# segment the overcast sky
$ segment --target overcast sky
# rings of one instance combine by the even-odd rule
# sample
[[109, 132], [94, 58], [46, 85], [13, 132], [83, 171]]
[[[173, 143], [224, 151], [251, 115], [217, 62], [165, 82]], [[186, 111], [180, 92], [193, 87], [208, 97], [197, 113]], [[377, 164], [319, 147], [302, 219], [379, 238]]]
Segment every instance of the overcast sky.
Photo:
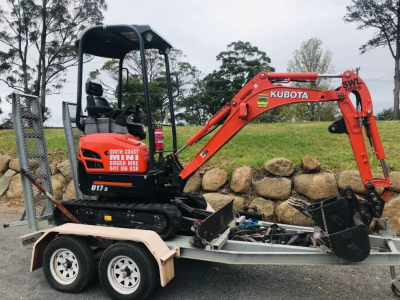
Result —
[[[324, 48], [333, 52], [333, 63], [335, 67], [335, 74], [360, 67], [360, 74], [370, 90], [376, 112], [393, 105], [393, 87], [394, 61], [388, 48], [378, 48], [363, 55], [359, 55], [359, 47], [372, 36], [373, 30], [356, 30], [356, 24], [345, 24], [342, 20], [350, 0], [261, 0], [257, 1], [221, 0], [184, 1], [172, 0], [167, 1], [153, 0], [149, 1], [137, 0], [108, 0], [108, 9], [105, 13], [104, 24], [146, 24], [151, 26], [174, 46], [186, 54], [190, 62], [206, 74], [218, 68], [219, 64], [216, 60], [216, 54], [225, 50], [227, 45], [238, 40], [247, 41], [265, 51], [271, 59], [271, 65], [279, 72], [285, 72], [289, 61], [292, 57], [294, 52], [304, 40], [314, 37], [322, 39]], [[69, 69], [67, 77], [68, 81], [59, 95], [47, 96], [47, 105], [51, 108], [53, 117], [46, 124], [52, 126], [62, 126], [61, 115], [61, 101], [76, 102], [76, 87], [77, 69]], [[102, 66], [102, 59], [96, 59], [84, 67], [84, 81], [88, 72]], [[0, 83], [0, 95], [2, 99], [12, 90]], [[11, 111], [11, 107], [3, 101], [2, 106], [4, 113], [1, 118]], [[5, 0], [0, 0], [2, 6]]]

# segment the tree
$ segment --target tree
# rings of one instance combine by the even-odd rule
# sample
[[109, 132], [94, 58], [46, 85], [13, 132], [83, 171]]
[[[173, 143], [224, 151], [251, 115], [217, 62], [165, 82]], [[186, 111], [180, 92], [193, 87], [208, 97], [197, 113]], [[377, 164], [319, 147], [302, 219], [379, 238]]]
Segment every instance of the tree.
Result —
[[379, 120], [393, 120], [393, 109], [391, 108], [387, 109], [384, 109], [376, 115], [376, 119]]
[[2, 119], [2, 123], [0, 125], [0, 129], [12, 129], [13, 127], [12, 115], [10, 112], [8, 115], [8, 118], [4, 118]]
[[230, 101], [241, 88], [256, 75], [263, 70], [269, 72], [274, 72], [274, 68], [270, 66], [271, 61], [264, 51], [259, 50], [257, 46], [253, 46], [248, 42], [237, 41], [239, 42], [233, 42], [227, 46], [227, 51], [224, 51], [218, 54], [217, 61], [221, 61], [221, 66], [216, 70], [209, 74], [204, 78], [204, 100], [208, 105], [207, 113], [209, 116], [216, 113], [220, 108], [221, 106]]
[[[332, 59], [333, 54], [329, 50], [323, 51], [322, 46], [322, 40], [316, 38], [312, 38], [305, 41], [301, 44], [299, 49], [294, 51], [294, 58], [288, 62], [287, 72], [307, 72], [328, 73], [333, 70]], [[337, 104], [333, 102], [323, 103], [307, 102], [309, 103], [300, 103], [283, 107], [282, 112], [286, 121], [310, 121], [333, 120], [337, 113]], [[315, 81], [309, 82], [296, 82], [292, 85], [300, 88], [317, 89], [325, 90], [329, 88], [330, 80], [325, 78], [319, 78]]]
[[369, 50], [379, 47], [388, 47], [395, 62], [394, 79], [395, 88], [394, 89], [394, 101], [393, 118], [396, 120], [400, 119], [399, 104], [400, 80], [400, 0], [352, 0], [352, 4], [346, 7], [347, 11], [346, 15], [344, 17], [344, 22], [353, 22], [358, 24], [357, 29], [361, 30], [369, 28], [376, 29], [373, 37], [360, 47], [360, 53], [363, 54]]
[[30, 0], [23, 0], [19, 1], [11, 0], [7, 0], [8, 10], [0, 6], [0, 43], [6, 48], [2, 48], [6, 51], [0, 51], [0, 80], [15, 90], [25, 93], [30, 93], [29, 83], [35, 70], [29, 66], [28, 61], [29, 50], [34, 42], [38, 16], [35, 2]]
[[0, 52], [0, 79], [10, 87], [19, 91], [40, 96], [42, 113], [45, 118], [49, 111], [45, 106], [46, 95], [55, 90], [61, 89], [65, 79], [65, 75], [68, 68], [77, 64], [77, 55], [74, 43], [82, 31], [88, 26], [99, 23], [103, 20], [102, 11], [108, 8], [104, 0], [6, 0], [9, 9], [0, 8], [0, 42], [7, 47], [5, 51]]
[[[150, 102], [152, 109], [152, 116], [155, 122], [163, 122], [165, 115], [165, 108], [168, 103], [164, 57], [160, 55], [157, 50], [146, 50], [146, 62], [147, 74], [149, 86]], [[178, 87], [175, 80], [172, 84], [174, 90], [179, 89], [180, 96], [174, 100], [176, 110], [184, 109], [185, 99], [191, 92], [193, 82], [199, 78], [200, 72], [197, 68], [186, 61], [186, 57], [183, 52], [177, 49], [173, 49], [169, 54], [170, 70], [178, 75]], [[144, 96], [144, 90], [142, 80], [142, 70], [140, 58], [138, 51], [132, 51], [126, 57], [124, 61], [124, 66], [128, 68], [130, 74], [127, 86], [125, 78], [123, 81], [123, 89], [122, 102], [124, 106], [131, 105], [140, 105], [144, 111], [144, 117], [147, 115]], [[118, 60], [113, 59], [106, 62], [100, 70], [91, 71], [90, 76], [90, 80], [99, 80], [106, 89], [105, 91], [109, 98], [117, 98], [118, 84]], [[102, 71], [112, 80], [112, 84], [107, 83], [101, 75]], [[179, 113], [180, 118], [184, 120], [182, 113]]]
[[204, 125], [209, 118], [209, 104], [206, 97], [204, 97], [205, 92], [204, 81], [199, 78], [197, 78], [189, 89], [186, 96], [180, 98], [179, 103], [179, 107], [183, 109], [182, 111], [176, 114], [176, 118], [178, 122], [180, 121], [187, 124], [192, 125]]
[[36, 33], [38, 39], [34, 41], [39, 54], [37, 69], [38, 75], [35, 84], [34, 94], [40, 95], [42, 112], [44, 111], [46, 94], [54, 90], [58, 90], [62, 88], [65, 81], [65, 75], [68, 68], [77, 65], [78, 61], [77, 53], [75, 43], [80, 33], [87, 27], [99, 23], [104, 19], [102, 11], [108, 9], [105, 0], [78, 0], [74, 1], [64, 0], [42, 0], [37, 8], [41, 17], [40, 28]]

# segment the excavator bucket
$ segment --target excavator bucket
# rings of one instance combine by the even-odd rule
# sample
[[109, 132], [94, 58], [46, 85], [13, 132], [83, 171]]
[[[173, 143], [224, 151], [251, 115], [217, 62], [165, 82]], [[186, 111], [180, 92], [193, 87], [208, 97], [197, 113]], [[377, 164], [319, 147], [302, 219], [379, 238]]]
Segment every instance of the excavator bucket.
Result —
[[321, 238], [324, 244], [332, 250], [336, 256], [337, 256], [351, 262], [360, 262], [364, 260], [369, 256], [370, 250], [370, 244], [369, 239], [368, 228], [362, 221], [359, 213], [355, 213], [353, 216], [354, 226], [340, 232], [335, 233]]
[[301, 212], [306, 216], [314, 220], [317, 226], [322, 229], [322, 235], [318, 238], [321, 242], [331, 249], [334, 254], [339, 257], [351, 262], [360, 262], [367, 258], [370, 252], [370, 246], [368, 232], [368, 227], [364, 222], [360, 214], [360, 202], [350, 187], [345, 187], [337, 196], [324, 200], [312, 205], [306, 205], [303, 201], [295, 199], [290, 199], [289, 203]]

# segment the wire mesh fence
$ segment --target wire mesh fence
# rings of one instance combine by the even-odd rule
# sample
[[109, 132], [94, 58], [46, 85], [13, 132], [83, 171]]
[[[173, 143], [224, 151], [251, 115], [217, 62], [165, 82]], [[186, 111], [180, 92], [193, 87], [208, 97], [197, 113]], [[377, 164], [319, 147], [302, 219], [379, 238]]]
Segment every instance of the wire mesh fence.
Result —
[[[51, 175], [48, 162], [47, 151], [44, 134], [42, 117], [40, 107], [40, 103], [38, 97], [27, 95], [14, 93], [12, 98], [13, 100], [12, 105], [13, 111], [12, 115], [17, 146], [19, 167], [27, 170], [32, 176], [41, 181], [43, 187], [52, 194], [53, 192], [51, 181]], [[33, 185], [28, 180], [22, 176], [21, 175], [27, 222], [29, 228], [37, 228], [37, 221], [51, 218], [54, 205]]]

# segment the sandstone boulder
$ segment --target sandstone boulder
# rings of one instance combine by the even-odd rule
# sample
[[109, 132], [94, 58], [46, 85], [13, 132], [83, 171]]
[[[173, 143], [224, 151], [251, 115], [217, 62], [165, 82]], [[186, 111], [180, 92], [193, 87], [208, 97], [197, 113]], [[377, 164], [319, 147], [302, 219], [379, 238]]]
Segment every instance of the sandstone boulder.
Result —
[[73, 180], [72, 179], [72, 175], [71, 166], [69, 160], [65, 160], [65, 161], [58, 163], [57, 166], [58, 169], [65, 178], [69, 181]]
[[390, 220], [391, 230], [396, 232], [399, 236], [400, 234], [400, 208], [399, 210], [400, 204], [400, 195], [396, 196], [386, 203], [383, 211], [382, 218], [387, 218]]
[[308, 218], [301, 213], [301, 212], [289, 205], [288, 201], [285, 201], [280, 204], [277, 207], [275, 212], [278, 220], [278, 222], [292, 225], [303, 226], [311, 227], [314, 226], [314, 221], [309, 218]]
[[54, 175], [58, 173], [59, 171], [57, 167], [57, 163], [53, 163], [49, 165], [51, 175]]
[[61, 200], [63, 196], [63, 192], [65, 185], [66, 187], [67, 182], [66, 178], [61, 174], [57, 174], [52, 176], [51, 177], [51, 181], [53, 189], [53, 195], [55, 199], [60, 200]]
[[253, 188], [257, 195], [265, 198], [279, 200], [285, 200], [289, 198], [291, 193], [291, 181], [286, 178], [269, 178], [267, 177], [259, 181], [253, 181], [252, 184]]
[[8, 190], [6, 194], [7, 198], [18, 198], [23, 196], [23, 192], [21, 179], [21, 175], [19, 174], [15, 174], [11, 179]]
[[195, 172], [194, 174], [189, 177], [188, 181], [187, 181], [183, 191], [186, 193], [189, 192], [197, 192], [201, 189], [202, 181], [201, 177], [199, 172]]
[[6, 171], [9, 167], [9, 163], [11, 159], [11, 157], [9, 156], [4, 155], [0, 155], [0, 173], [2, 173]]
[[0, 196], [3, 196], [7, 191], [9, 187], [11, 180], [11, 178], [17, 173], [13, 170], [10, 169], [5, 172], [5, 173], [0, 179]]
[[[11, 159], [9, 163], [9, 168], [17, 172], [21, 171], [20, 170], [20, 168], [18, 159]], [[35, 159], [30, 159], [29, 162], [29, 167], [30, 171], [32, 171], [38, 167], [39, 165], [38, 161]]]
[[19, 163], [18, 159], [11, 159], [9, 163], [9, 168], [15, 171], [19, 172]]
[[[339, 176], [338, 183], [338, 187], [341, 189], [345, 188], [346, 186], [350, 186], [353, 190], [355, 193], [364, 194], [364, 189], [362, 181], [360, 176], [359, 171], [354, 171], [348, 170], [346, 171], [342, 171]], [[382, 178], [383, 176], [382, 174], [378, 173], [372, 173], [373, 177]], [[380, 195], [383, 191], [383, 187], [377, 187], [376, 190]]]
[[321, 173], [319, 174], [302, 174], [294, 177], [294, 190], [310, 199], [315, 201], [325, 199], [334, 196], [338, 194], [338, 187], [335, 179], [333, 174], [329, 173]]
[[291, 161], [285, 158], [275, 158], [266, 162], [264, 165], [265, 170], [276, 176], [292, 176], [295, 170], [295, 164]]
[[236, 168], [233, 173], [232, 176], [230, 184], [231, 191], [232, 190], [237, 193], [243, 193], [247, 191], [251, 188], [253, 171], [251, 167], [249, 166], [241, 166], [243, 167]]
[[234, 200], [233, 207], [234, 211], [236, 211], [245, 207], [245, 200], [243, 197], [232, 195], [227, 195], [216, 193], [207, 193], [202, 196], [204, 196], [206, 200], [215, 211], [217, 210], [224, 205], [232, 200]]
[[390, 178], [393, 184], [395, 189], [393, 190], [396, 192], [400, 192], [400, 172], [398, 171], [394, 171], [390, 173]]
[[256, 206], [258, 211], [259, 212], [264, 213], [265, 217], [265, 221], [271, 222], [275, 222], [276, 221], [275, 214], [275, 202], [270, 200], [265, 199], [260, 197], [256, 197], [258, 198], [253, 199], [249, 206], [252, 207]]
[[303, 172], [309, 173], [312, 172], [316, 172], [320, 170], [321, 163], [318, 162], [315, 158], [309, 157], [304, 157], [301, 159], [301, 163]]
[[202, 182], [202, 187], [204, 191], [207, 191], [211, 192], [216, 191], [219, 189], [226, 183], [227, 179], [227, 173], [223, 170], [219, 168], [213, 168], [205, 173]]
[[65, 192], [62, 197], [63, 202], [64, 201], [74, 199], [76, 199], [76, 194], [73, 180], [71, 180], [67, 187]]

